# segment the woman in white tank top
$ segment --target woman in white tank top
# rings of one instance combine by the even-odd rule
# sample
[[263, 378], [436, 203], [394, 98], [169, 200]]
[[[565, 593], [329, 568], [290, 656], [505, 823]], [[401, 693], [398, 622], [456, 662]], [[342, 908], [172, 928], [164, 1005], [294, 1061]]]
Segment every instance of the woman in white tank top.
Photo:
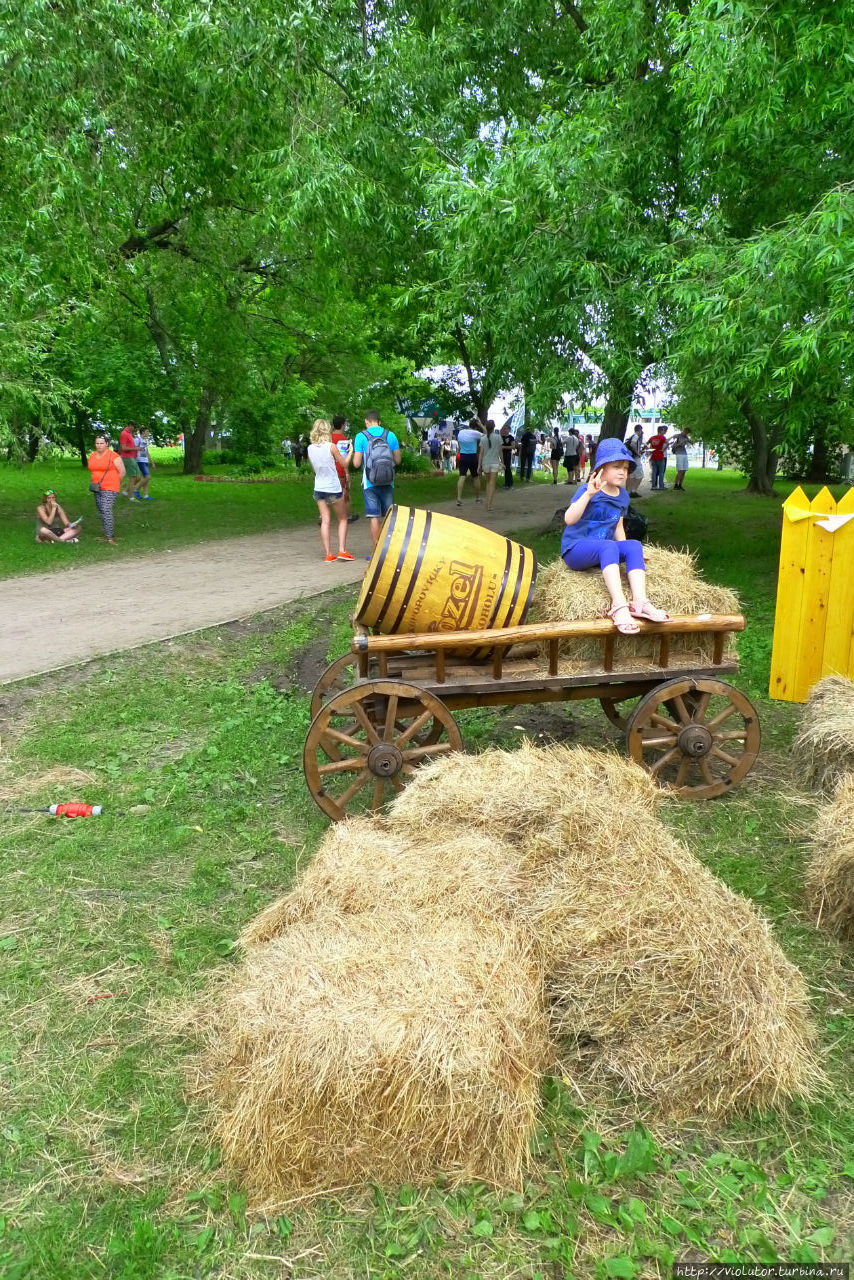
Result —
[[490, 419], [486, 425], [486, 431], [480, 442], [480, 464], [481, 470], [485, 477], [485, 506], [487, 513], [492, 510], [494, 502], [497, 477], [498, 472], [502, 465], [502, 438], [496, 427], [495, 422]]
[[[350, 450], [345, 456], [331, 440], [332, 428], [328, 420], [318, 419], [313, 423], [308, 450], [308, 457], [314, 472], [314, 497], [317, 503], [320, 516], [320, 536], [327, 564], [339, 560], [353, 560], [354, 556], [346, 548], [346, 538], [348, 526], [345, 497], [335, 460], [336, 452], [341, 457], [344, 465], [350, 466]], [[330, 539], [330, 506], [338, 519], [338, 555], [331, 553]]]

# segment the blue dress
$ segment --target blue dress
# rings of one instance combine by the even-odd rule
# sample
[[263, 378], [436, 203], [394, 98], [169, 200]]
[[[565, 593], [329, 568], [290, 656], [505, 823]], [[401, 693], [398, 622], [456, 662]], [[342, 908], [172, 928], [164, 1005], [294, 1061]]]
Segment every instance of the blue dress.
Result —
[[[614, 540], [619, 520], [626, 515], [629, 505], [629, 496], [625, 488], [620, 487], [618, 495], [609, 495], [600, 490], [591, 499], [582, 517], [574, 524], [564, 528], [561, 544], [561, 554], [563, 558], [576, 543], [585, 539]], [[573, 503], [586, 492], [588, 487], [586, 483], [579, 486], [573, 498]]]

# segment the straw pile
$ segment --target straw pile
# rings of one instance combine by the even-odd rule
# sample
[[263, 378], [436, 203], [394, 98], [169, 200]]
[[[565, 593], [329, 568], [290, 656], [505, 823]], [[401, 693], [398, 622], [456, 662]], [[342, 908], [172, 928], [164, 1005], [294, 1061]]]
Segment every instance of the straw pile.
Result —
[[810, 785], [828, 793], [848, 774], [854, 772], [854, 682], [842, 676], [834, 675], [822, 679], [811, 690], [803, 712], [801, 724], [793, 749], [806, 774], [806, 779]]
[[628, 1092], [665, 1114], [721, 1114], [804, 1094], [818, 1078], [804, 980], [783, 955], [758, 912], [709, 873], [654, 817], [660, 794], [645, 771], [614, 754], [526, 744], [517, 752], [490, 750], [477, 757], [445, 756], [424, 767], [392, 806], [387, 823], [352, 820], [332, 827], [296, 888], [265, 911], [243, 935], [244, 945], [255, 946], [301, 922], [380, 917], [392, 902], [405, 902], [414, 913], [458, 912], [471, 920], [492, 919], [503, 928], [523, 928], [536, 943], [545, 977], [551, 1036], [572, 1078]]
[[[705, 582], [697, 572], [694, 557], [689, 553], [652, 546], [644, 548], [649, 599], [671, 614], [739, 613], [738, 597], [727, 588]], [[540, 568], [529, 617], [530, 622], [571, 621], [603, 617], [611, 604], [600, 570], [569, 571], [561, 558]], [[621, 666], [657, 663], [659, 646], [654, 635], [621, 637], [615, 657], [618, 670]], [[696, 665], [709, 665], [713, 655], [713, 639], [677, 634], [670, 635], [670, 654]], [[561, 656], [580, 663], [601, 657], [601, 640], [578, 638], [562, 642]], [[727, 636], [727, 657], [735, 653], [734, 633]]]
[[573, 850], [565, 864], [565, 880], [538, 902], [540, 938], [544, 947], [552, 1038], [561, 1046], [567, 1073], [645, 1100], [660, 1114], [722, 1116], [754, 1106], [769, 1107], [797, 1095], [809, 1095], [821, 1078], [814, 1054], [815, 1039], [803, 977], [782, 953], [768, 926], [752, 905], [721, 883], [656, 822], [617, 848], [603, 835], [582, 851]]
[[812, 853], [806, 876], [807, 894], [818, 924], [831, 930], [846, 941], [854, 941], [854, 773], [850, 773], [839, 782], [832, 800], [819, 809], [811, 841]]
[[454, 1181], [482, 1180], [500, 1186], [520, 1185], [539, 1104], [540, 1079], [549, 1061], [539, 962], [531, 940], [509, 924], [426, 912], [413, 917], [390, 902], [386, 913], [295, 926], [273, 941], [252, 948], [217, 1013], [202, 1079], [214, 1105], [216, 1140], [258, 1200], [369, 1181], [390, 1183], [430, 1181], [441, 1170]]
[[223, 1153], [259, 1202], [372, 1180], [388, 1184], [431, 1181], [441, 1171], [452, 1179], [519, 1185], [537, 1117], [540, 1077], [558, 1062], [585, 1097], [642, 1100], [660, 1115], [721, 1115], [810, 1093], [820, 1078], [804, 982], [753, 907], [714, 878], [656, 819], [660, 793], [646, 772], [615, 754], [525, 743], [519, 751], [442, 756], [420, 770], [383, 821], [356, 819], [332, 826], [295, 887], [248, 926], [242, 938], [245, 962], [220, 999], [208, 1002], [209, 1047], [201, 1071]]

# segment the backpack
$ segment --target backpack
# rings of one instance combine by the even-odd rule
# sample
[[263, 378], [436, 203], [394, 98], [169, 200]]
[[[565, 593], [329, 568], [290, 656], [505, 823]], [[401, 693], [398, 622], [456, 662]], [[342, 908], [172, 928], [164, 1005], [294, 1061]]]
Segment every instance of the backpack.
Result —
[[623, 519], [624, 528], [627, 538], [634, 539], [643, 542], [646, 537], [648, 529], [648, 522], [646, 517], [634, 507], [629, 506], [628, 510]]
[[393, 456], [388, 443], [389, 430], [383, 429], [381, 435], [375, 437], [366, 430], [367, 450], [365, 460], [365, 474], [371, 485], [377, 487], [393, 485], [395, 473]]

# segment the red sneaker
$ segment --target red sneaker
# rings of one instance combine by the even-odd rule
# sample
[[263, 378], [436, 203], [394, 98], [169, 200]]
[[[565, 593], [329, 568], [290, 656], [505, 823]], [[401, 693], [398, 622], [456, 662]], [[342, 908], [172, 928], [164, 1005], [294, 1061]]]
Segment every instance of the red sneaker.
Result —
[[337, 556], [337, 560], [353, 561], [355, 557], [348, 551], [344, 550], [339, 552]]
[[338, 556], [330, 554], [325, 557], [325, 562], [329, 563], [337, 561]]

